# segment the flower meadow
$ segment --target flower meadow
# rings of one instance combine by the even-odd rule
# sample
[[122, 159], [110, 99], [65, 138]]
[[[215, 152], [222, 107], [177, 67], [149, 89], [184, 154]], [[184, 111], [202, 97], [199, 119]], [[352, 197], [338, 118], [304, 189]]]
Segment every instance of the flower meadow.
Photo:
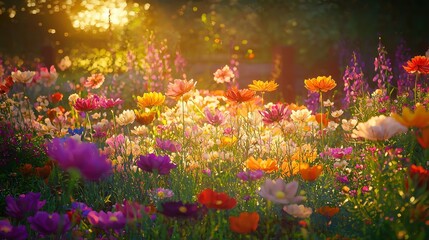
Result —
[[341, 80], [328, 76], [316, 76], [303, 80], [309, 98], [293, 103], [269, 100], [281, 83], [275, 79], [255, 80], [247, 86], [239, 81], [237, 67], [225, 65], [212, 74], [214, 89], [204, 89], [179, 66], [183, 61], [168, 62], [171, 58], [145, 59], [130, 65], [122, 74], [107, 74], [72, 70], [73, 59], [68, 58], [58, 66], [39, 67], [9, 66], [3, 63], [0, 75], [0, 149], [0, 239], [382, 239], [429, 239], [429, 87], [428, 83], [429, 59], [425, 56], [416, 56], [399, 63], [395, 72], [381, 43], [374, 64], [374, 72], [364, 73], [358, 56], [354, 52]]

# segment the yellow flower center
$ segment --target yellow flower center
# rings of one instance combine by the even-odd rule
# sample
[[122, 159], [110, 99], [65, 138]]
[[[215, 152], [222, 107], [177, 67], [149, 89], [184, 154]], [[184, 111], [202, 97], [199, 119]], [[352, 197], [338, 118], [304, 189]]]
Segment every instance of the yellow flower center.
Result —
[[161, 191], [157, 193], [157, 194], [160, 199], [164, 198], [165, 195], [164, 192]]
[[275, 197], [279, 199], [284, 199], [285, 197], [285, 193], [281, 191], [278, 191], [275, 193]]
[[218, 200], [214, 203], [217, 205], [221, 205], [223, 203], [222, 200]]
[[12, 228], [8, 226], [3, 226], [0, 228], [0, 232], [8, 233], [9, 232], [13, 229]]
[[110, 216], [109, 220], [113, 222], [119, 221], [117, 220], [119, 219], [115, 216]]
[[181, 206], [181, 208], [180, 206], [178, 210], [180, 211], [178, 212], [185, 213], [187, 212], [187, 208], [185, 206]]

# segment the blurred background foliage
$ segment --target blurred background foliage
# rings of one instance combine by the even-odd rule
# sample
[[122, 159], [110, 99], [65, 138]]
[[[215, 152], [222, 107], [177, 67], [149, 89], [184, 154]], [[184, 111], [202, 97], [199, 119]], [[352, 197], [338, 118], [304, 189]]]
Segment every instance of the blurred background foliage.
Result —
[[[148, 44], [162, 42], [173, 59], [178, 50], [188, 62], [188, 70], [192, 73], [192, 67], [201, 68], [203, 64], [210, 65], [206, 71], [197, 72], [209, 78], [215, 68], [230, 63], [230, 59], [236, 59], [243, 65], [259, 66], [264, 72], [253, 78], [269, 78], [273, 60], [280, 56], [282, 60], [280, 82], [300, 82], [305, 78], [321, 75], [333, 75], [334, 79], [340, 79], [353, 50], [359, 51], [368, 68], [372, 68], [372, 63], [377, 53], [377, 47], [380, 36], [388, 52], [392, 57], [398, 44], [403, 40], [413, 55], [424, 55], [429, 45], [429, 18], [427, 12], [429, 1], [310, 0], [195, 0], [191, 1], [169, 0], [148, 1], [136, 0], [0, 0], [0, 55], [11, 60], [14, 55], [17, 67], [35, 60], [43, 65], [55, 64], [65, 55], [71, 56], [74, 67], [82, 68], [89, 71], [122, 72], [126, 70], [128, 54], [132, 51], [134, 59], [138, 61], [146, 56]], [[102, 24], [88, 21], [98, 15]], [[251, 81], [251, 77], [243, 73], [243, 81]], [[114, 15], [125, 10], [125, 15]], [[79, 18], [82, 24], [88, 24], [84, 27], [78, 24]], [[98, 14], [97, 9], [105, 12]]]

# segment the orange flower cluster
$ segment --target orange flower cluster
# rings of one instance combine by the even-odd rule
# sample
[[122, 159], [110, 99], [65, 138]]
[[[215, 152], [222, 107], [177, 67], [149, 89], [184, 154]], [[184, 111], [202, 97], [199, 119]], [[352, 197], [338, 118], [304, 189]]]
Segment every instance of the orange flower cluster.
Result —
[[236, 232], [242, 234], [248, 234], [256, 230], [258, 226], [259, 218], [260, 218], [258, 213], [256, 212], [243, 212], [238, 216], [231, 216], [229, 217], [230, 229], [234, 232]]
[[41, 178], [42, 180], [43, 178], [45, 182], [47, 182], [50, 175], [51, 171], [53, 167], [53, 163], [51, 161], [47, 161], [44, 166], [40, 167], [33, 167], [33, 165], [28, 163], [23, 165], [19, 170], [22, 174], [22, 175], [27, 177], [30, 176], [34, 175]]
[[198, 195], [198, 202], [204, 205], [208, 208], [221, 209], [231, 209], [235, 207], [237, 203], [237, 201], [233, 198], [229, 197], [226, 193], [220, 192], [221, 193], [216, 192], [211, 189], [208, 188], [204, 190], [199, 194]]
[[309, 90], [313, 92], [326, 92], [333, 89], [336, 85], [335, 81], [331, 78], [331, 76], [328, 77], [324, 76], [317, 76], [319, 77], [315, 78], [308, 79], [304, 81], [305, 87]]
[[411, 59], [412, 60], [407, 61], [407, 65], [404, 65], [403, 68], [409, 73], [414, 74], [412, 73], [425, 74], [429, 74], [429, 58], [428, 58], [424, 56], [416, 56]]
[[251, 170], [261, 170], [267, 173], [270, 173], [274, 171], [278, 170], [278, 168], [277, 161], [271, 159], [263, 160], [260, 158], [256, 159], [252, 157], [251, 157], [247, 159], [246, 163], [246, 167]]

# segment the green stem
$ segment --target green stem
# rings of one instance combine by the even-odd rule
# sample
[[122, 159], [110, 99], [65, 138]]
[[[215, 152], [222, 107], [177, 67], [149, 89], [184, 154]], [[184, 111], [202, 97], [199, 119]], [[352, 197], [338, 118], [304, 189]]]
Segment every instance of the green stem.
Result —
[[323, 98], [322, 93], [320, 90], [319, 92], [320, 98], [319, 96], [320, 104], [320, 114], [321, 112], [320, 121], [320, 126], [321, 136], [322, 148], [324, 148], [324, 139], [323, 122]]
[[416, 73], [415, 83], [414, 90], [414, 103], [416, 106], [417, 102], [417, 82], [419, 77], [419, 73]]
[[182, 129], [183, 127], [182, 136], [182, 160], [183, 170], [184, 172], [186, 168], [185, 163], [186, 157], [185, 142], [186, 138], [185, 133], [185, 111], [184, 106], [185, 108], [185, 103], [182, 95], [181, 99], [182, 109]]

